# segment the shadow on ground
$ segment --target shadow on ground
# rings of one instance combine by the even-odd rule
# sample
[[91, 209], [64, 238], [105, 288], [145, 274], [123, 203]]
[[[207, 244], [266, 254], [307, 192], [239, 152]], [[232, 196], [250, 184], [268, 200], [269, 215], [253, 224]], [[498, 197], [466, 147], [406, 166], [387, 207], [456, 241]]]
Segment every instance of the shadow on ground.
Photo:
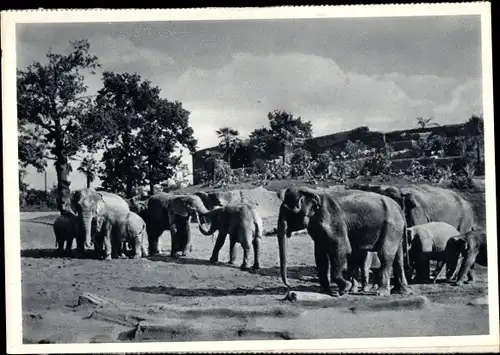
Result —
[[87, 253], [83, 255], [73, 250], [69, 253], [60, 253], [54, 248], [48, 249], [25, 249], [21, 250], [21, 257], [40, 259], [60, 258], [73, 259], [98, 259], [98, 257], [92, 253]]
[[[283, 296], [288, 290], [285, 286], [281, 287], [255, 288], [246, 288], [240, 287], [231, 289], [213, 288], [181, 288], [162, 286], [142, 286], [144, 287], [135, 286], [128, 289], [132, 291], [153, 294], [159, 294], [177, 297], [188, 297], [231, 296], [262, 295], [278, 295]], [[294, 291], [313, 292], [318, 292], [319, 287], [315, 285], [309, 286], [299, 286], [293, 287]]]
[[25, 223], [38, 224], [47, 225], [52, 227], [53, 225], [53, 223], [47, 222], [41, 220], [37, 220], [36, 219], [32, 220], [24, 220], [21, 222]]

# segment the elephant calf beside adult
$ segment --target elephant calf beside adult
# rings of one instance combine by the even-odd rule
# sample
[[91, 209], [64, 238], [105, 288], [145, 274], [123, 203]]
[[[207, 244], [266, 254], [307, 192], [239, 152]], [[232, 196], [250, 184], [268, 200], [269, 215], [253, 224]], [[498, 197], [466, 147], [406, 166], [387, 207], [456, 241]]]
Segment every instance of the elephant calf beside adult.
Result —
[[213, 209], [206, 214], [202, 215], [202, 220], [210, 222], [210, 228], [206, 229], [200, 219], [199, 229], [201, 233], [208, 236], [214, 234], [217, 230], [219, 231], [210, 261], [214, 263], [218, 261], [218, 256], [228, 233], [230, 238], [230, 255], [229, 264], [233, 264], [236, 257], [236, 251], [235, 247], [236, 243], [240, 243], [244, 251], [243, 261], [240, 268], [243, 270], [248, 270], [250, 249], [252, 244], [254, 253], [254, 262], [252, 269], [256, 270], [260, 268], [259, 257], [260, 242], [262, 238], [263, 229], [262, 220], [254, 206], [244, 203], [230, 204], [221, 207], [217, 207]]
[[[297, 188], [293, 187], [286, 190], [280, 208], [278, 222], [278, 238], [281, 276], [284, 283], [289, 286], [287, 278], [287, 241], [292, 232], [307, 228], [309, 234], [313, 240], [316, 265], [322, 292], [330, 293], [330, 282], [328, 276], [328, 268], [330, 264], [332, 280], [339, 286], [339, 295], [351, 290], [354, 271], [359, 269], [366, 260], [366, 256], [369, 251], [376, 251], [381, 263], [379, 285], [379, 294], [384, 295], [390, 294], [390, 284], [391, 270], [393, 269], [396, 282], [394, 292], [407, 293], [407, 282], [404, 271], [403, 248], [403, 239], [406, 232], [406, 224], [403, 212], [395, 201], [379, 194], [361, 191], [342, 194], [334, 192], [320, 192], [304, 187]], [[342, 272], [347, 262], [347, 280], [343, 277]]]
[[61, 215], [57, 217], [53, 224], [53, 229], [56, 239], [56, 243], [57, 253], [60, 254], [66, 253], [68, 256], [71, 251], [73, 243], [73, 240], [77, 239], [77, 243], [82, 244], [83, 240], [83, 235], [81, 227], [79, 221], [78, 217], [74, 214], [68, 211], [63, 211]]
[[191, 248], [191, 233], [189, 223], [190, 218], [194, 213], [205, 214], [209, 211], [205, 206], [199, 196], [193, 195], [175, 195], [162, 192], [154, 195], [149, 198], [147, 208], [147, 220], [146, 220], [149, 243], [149, 255], [162, 254], [159, 238], [165, 230], [169, 230], [171, 235], [171, 250], [170, 255], [174, 257], [180, 253], [184, 257]]
[[[79, 252], [84, 253], [85, 247], [90, 249], [93, 244], [91, 231], [92, 219], [97, 216], [102, 216], [112, 221], [118, 214], [129, 212], [129, 207], [126, 201], [121, 197], [112, 193], [101, 191], [97, 191], [93, 188], [86, 188], [75, 191], [72, 196], [71, 205], [73, 210], [78, 216], [82, 230], [83, 236], [79, 242], [77, 241], [77, 248]], [[100, 252], [96, 245], [95, 247], [97, 252]]]
[[104, 259], [119, 258], [122, 254], [123, 245], [132, 244], [132, 254], [133, 258], [140, 258], [147, 255], [147, 251], [144, 247], [144, 243], [147, 238], [146, 225], [144, 221], [140, 216], [133, 212], [127, 212], [114, 215], [111, 219], [109, 215], [105, 216], [97, 216], [93, 222], [93, 228], [95, 232], [94, 242], [100, 251], [103, 244]]
[[409, 254], [410, 264], [416, 272], [414, 282], [425, 283], [430, 281], [429, 277], [430, 269], [430, 260], [442, 261], [445, 257], [445, 249], [449, 239], [460, 234], [456, 228], [444, 222], [431, 222], [407, 228], [408, 239], [410, 243]]
[[462, 256], [462, 262], [459, 269], [456, 280], [454, 284], [459, 286], [466, 282], [465, 277], [469, 283], [474, 280], [474, 275], [473, 271], [475, 263], [483, 266], [487, 266], [487, 241], [486, 234], [484, 229], [478, 229], [450, 238], [447, 243], [444, 251], [445, 256], [443, 261], [439, 263], [434, 272], [434, 281], [435, 283], [445, 264], [447, 268], [446, 278], [448, 282], [451, 282], [453, 276], [456, 272], [459, 259]]

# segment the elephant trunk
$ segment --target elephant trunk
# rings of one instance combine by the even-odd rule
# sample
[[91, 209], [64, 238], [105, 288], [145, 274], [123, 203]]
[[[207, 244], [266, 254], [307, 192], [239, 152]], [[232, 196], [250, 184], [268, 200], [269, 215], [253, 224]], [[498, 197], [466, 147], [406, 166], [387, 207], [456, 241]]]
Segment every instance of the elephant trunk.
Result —
[[92, 219], [93, 217], [91, 212], [83, 212], [81, 216], [82, 220], [83, 227], [83, 231], [85, 238], [85, 247], [87, 248], [91, 248], [92, 246], [91, 229], [91, 225]]
[[280, 210], [278, 221], [278, 244], [279, 248], [280, 268], [280, 272], [283, 283], [288, 287], [290, 287], [287, 278], [287, 246], [286, 227], [286, 223], [284, 214], [283, 207]]
[[203, 216], [207, 215], [210, 211], [211, 210], [208, 210], [201, 199], [197, 195], [196, 197], [198, 198], [193, 199], [193, 205], [191, 206], [199, 215]]
[[206, 215], [199, 219], [199, 229], [202, 234], [206, 236], [210, 236], [211, 235], [217, 230], [216, 224], [214, 220], [210, 218], [208, 218], [210, 222], [210, 228], [208, 229], [204, 228], [204, 223], [201, 221], [207, 219], [208, 216]]

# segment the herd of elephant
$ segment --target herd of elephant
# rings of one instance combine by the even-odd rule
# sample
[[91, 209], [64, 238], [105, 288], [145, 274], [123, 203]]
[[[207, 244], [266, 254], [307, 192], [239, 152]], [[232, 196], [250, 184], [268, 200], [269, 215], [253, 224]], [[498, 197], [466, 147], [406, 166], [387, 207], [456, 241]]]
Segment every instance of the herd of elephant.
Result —
[[[446, 281], [458, 285], [473, 281], [474, 263], [487, 266], [486, 234], [484, 229], [476, 227], [474, 212], [470, 203], [458, 193], [448, 189], [427, 185], [404, 187], [354, 184], [344, 190], [332, 189], [318, 190], [305, 187], [289, 187], [277, 193], [281, 201], [277, 224], [280, 272], [283, 283], [290, 287], [287, 276], [287, 243], [293, 232], [306, 230], [314, 243], [314, 255], [321, 292], [332, 294], [330, 282], [337, 284], [339, 295], [358, 290], [357, 276], [360, 271], [362, 291], [369, 291], [369, 271], [373, 270], [373, 286], [379, 295], [408, 292], [408, 278], [417, 283], [435, 282], [446, 265]], [[247, 203], [214, 203], [205, 192], [181, 195], [160, 192], [146, 199], [136, 197], [126, 200], [115, 194], [89, 188], [74, 191], [71, 202], [72, 212], [64, 212], [53, 222], [58, 252], [69, 252], [75, 238], [78, 253], [85, 253], [85, 249], [93, 247], [98, 256], [105, 259], [117, 258], [126, 256], [135, 258], [162, 253], [159, 240], [165, 230], [171, 231], [171, 257], [185, 256], [192, 250], [190, 221], [197, 220], [202, 234], [210, 235], [219, 232], [209, 261], [215, 262], [228, 234], [230, 238], [230, 264], [234, 264], [236, 242], [242, 245], [244, 253], [241, 269], [249, 269], [250, 252], [253, 247], [253, 270], [259, 269], [259, 247], [263, 231], [262, 220], [255, 206]], [[430, 281], [430, 260], [438, 261]], [[391, 289], [391, 275], [394, 281]]]

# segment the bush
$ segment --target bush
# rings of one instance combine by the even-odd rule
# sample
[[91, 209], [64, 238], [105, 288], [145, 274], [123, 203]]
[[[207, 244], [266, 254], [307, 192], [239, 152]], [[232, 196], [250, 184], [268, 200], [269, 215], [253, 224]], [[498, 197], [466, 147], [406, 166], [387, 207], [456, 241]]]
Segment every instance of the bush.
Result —
[[43, 190], [33, 189], [27, 189], [23, 191], [23, 197], [22, 195], [23, 203], [21, 206], [21, 211], [57, 211], [57, 188], [54, 186], [48, 193]]
[[376, 151], [375, 155], [369, 159], [368, 159], [363, 168], [365, 170], [370, 174], [368, 175], [374, 176], [382, 174], [390, 174], [391, 171], [392, 161], [391, 159], [393, 150], [391, 146], [387, 144], [385, 147], [382, 147]]
[[315, 160], [314, 172], [317, 176], [318, 175], [325, 177], [328, 176], [329, 172], [329, 168], [333, 159], [333, 157], [332, 153], [328, 151], [328, 152], [319, 153]]
[[452, 175], [451, 178], [450, 187], [462, 190], [471, 189], [475, 188], [474, 181], [473, 183], [473, 178], [475, 174], [475, 167], [471, 164], [466, 164], [461, 170], [461, 171], [457, 173]]
[[291, 173], [292, 177], [311, 177], [313, 174], [313, 162], [311, 154], [309, 151], [303, 148], [298, 148], [293, 154], [291, 158]]
[[421, 135], [417, 142], [417, 155], [420, 157], [429, 157], [434, 156], [441, 157], [447, 155], [451, 155], [448, 153], [451, 142], [449, 138], [436, 134], [432, 134], [424, 138]]

